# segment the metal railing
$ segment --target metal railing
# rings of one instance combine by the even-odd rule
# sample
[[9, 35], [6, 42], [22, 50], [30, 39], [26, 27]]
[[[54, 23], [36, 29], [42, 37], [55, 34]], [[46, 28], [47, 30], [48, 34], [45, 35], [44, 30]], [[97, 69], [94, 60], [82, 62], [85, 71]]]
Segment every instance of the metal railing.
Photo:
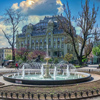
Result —
[[25, 92], [23, 93], [19, 91], [20, 92], [13, 92], [13, 93], [10, 91], [0, 91], [0, 99], [13, 100], [60, 100], [58, 99], [63, 100], [71, 100], [69, 99], [73, 100], [84, 99], [93, 97], [100, 96], [100, 88], [96, 89], [90, 90], [77, 91], [67, 92], [68, 91], [63, 92], [53, 93], [49, 93], [35, 92], [35, 91], [31, 93], [32, 92]]

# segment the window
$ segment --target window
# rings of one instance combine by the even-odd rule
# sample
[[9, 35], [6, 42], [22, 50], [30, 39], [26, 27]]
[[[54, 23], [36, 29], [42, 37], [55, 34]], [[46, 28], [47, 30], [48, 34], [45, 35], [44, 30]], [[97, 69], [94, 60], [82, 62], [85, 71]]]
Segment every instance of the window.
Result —
[[23, 44], [23, 42], [20, 43]]
[[32, 48], [34, 51], [34, 46]]
[[60, 48], [60, 45], [58, 45], [58, 48]]
[[32, 40], [32, 43], [34, 43], [34, 40]]
[[46, 46], [43, 47], [46, 48]]
[[47, 33], [50, 35], [51, 35], [51, 33]]
[[60, 38], [57, 39], [59, 43], [60, 39]]
[[62, 44], [61, 47], [62, 48], [65, 46]]
[[51, 45], [49, 45], [49, 48], [51, 48]]
[[28, 39], [28, 43], [29, 45], [29, 41]]
[[40, 51], [42, 48], [42, 46], [40, 46]]
[[42, 43], [42, 39], [40, 39], [40, 43]]
[[38, 40], [36, 40], [36, 43], [38, 43]]
[[27, 44], [27, 41], [25, 41], [25, 44]]
[[38, 46], [36, 46], [37, 51], [38, 50]]
[[44, 41], [46, 44], [46, 39]]
[[54, 43], [54, 48], [56, 48], [55, 44]]
[[55, 37], [54, 40], [55, 41], [56, 41]]
[[49, 37], [49, 42], [51, 42], [51, 39]]
[[64, 41], [64, 37], [62, 37], [62, 41]]
[[30, 35], [27, 35], [27, 37], [30, 37]]

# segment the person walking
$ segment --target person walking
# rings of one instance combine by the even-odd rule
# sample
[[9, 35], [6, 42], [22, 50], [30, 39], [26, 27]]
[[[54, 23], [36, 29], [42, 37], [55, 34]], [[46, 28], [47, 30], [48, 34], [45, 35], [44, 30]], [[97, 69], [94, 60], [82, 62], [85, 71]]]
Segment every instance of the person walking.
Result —
[[2, 69], [4, 65], [4, 64], [3, 62], [2, 65]]
[[18, 70], [18, 63], [16, 63], [16, 67]]

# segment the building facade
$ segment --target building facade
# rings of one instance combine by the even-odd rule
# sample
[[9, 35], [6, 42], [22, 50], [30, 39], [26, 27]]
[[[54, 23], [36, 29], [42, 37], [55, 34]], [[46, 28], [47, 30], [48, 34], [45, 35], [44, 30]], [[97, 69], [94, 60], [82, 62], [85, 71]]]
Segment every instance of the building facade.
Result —
[[12, 55], [12, 49], [10, 48], [0, 48], [0, 63], [4, 62], [5, 61], [7, 56], [10, 55]]
[[[46, 51], [46, 47], [48, 44], [48, 48], [49, 54], [51, 57], [59, 57], [63, 56], [67, 53], [70, 52], [68, 53], [74, 54], [74, 52], [73, 47], [69, 44], [65, 44], [64, 40], [65, 40], [66, 37], [65, 37], [63, 29], [59, 28], [59, 22], [57, 21], [57, 17], [55, 16], [51, 17], [46, 17], [42, 20], [40, 20], [40, 22], [34, 25], [30, 24], [25, 26], [22, 28], [22, 32], [21, 34], [17, 34], [16, 39], [16, 47], [17, 49], [22, 48], [29, 48], [31, 50], [41, 50]], [[65, 18], [63, 16], [59, 16], [60, 20], [61, 19]], [[76, 32], [75, 33], [76, 35]]]
[[[100, 56], [93, 55], [93, 61], [94, 62], [90, 61], [94, 64], [100, 63], [100, 61], [99, 63]], [[99, 46], [100, 44], [100, 40], [95, 42], [94, 41], [93, 47]]]

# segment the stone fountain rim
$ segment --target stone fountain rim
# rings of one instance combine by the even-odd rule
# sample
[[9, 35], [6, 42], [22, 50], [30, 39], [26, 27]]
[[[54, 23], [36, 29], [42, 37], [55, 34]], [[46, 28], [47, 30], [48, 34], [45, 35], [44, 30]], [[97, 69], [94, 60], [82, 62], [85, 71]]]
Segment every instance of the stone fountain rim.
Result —
[[24, 84], [35, 85], [60, 85], [71, 84], [85, 82], [91, 80], [91, 74], [80, 72], [76, 72], [79, 73], [86, 75], [88, 76], [82, 78], [76, 79], [60, 80], [33, 80], [21, 79], [17, 79], [8, 77], [9, 74], [11, 75], [13, 73], [6, 74], [3, 75], [3, 79], [10, 82], [16, 83], [16, 81], [21, 81], [23, 85]]

